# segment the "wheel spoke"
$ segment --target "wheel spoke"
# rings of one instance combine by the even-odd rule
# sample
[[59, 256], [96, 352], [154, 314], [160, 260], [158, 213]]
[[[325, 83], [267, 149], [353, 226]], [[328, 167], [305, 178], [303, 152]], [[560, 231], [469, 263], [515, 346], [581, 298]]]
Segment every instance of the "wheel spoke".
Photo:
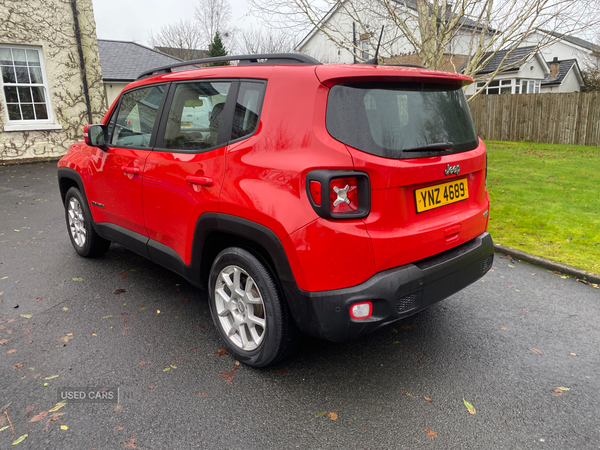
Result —
[[237, 267], [234, 268], [233, 277], [233, 286], [235, 290], [237, 290], [241, 288], [240, 281], [241, 274], [241, 270]]
[[244, 325], [240, 325], [239, 328], [238, 328], [242, 344], [242, 348], [244, 349], [248, 344], [248, 339], [246, 331], [246, 327]]
[[249, 315], [247, 320], [253, 324], [258, 325], [264, 329], [265, 327], [265, 320], [259, 317], [253, 315]]

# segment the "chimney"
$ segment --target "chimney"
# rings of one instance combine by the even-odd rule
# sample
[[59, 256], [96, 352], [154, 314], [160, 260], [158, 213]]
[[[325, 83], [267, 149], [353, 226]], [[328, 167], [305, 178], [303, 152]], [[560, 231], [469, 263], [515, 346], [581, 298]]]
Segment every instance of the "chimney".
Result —
[[560, 62], [558, 61], [558, 57], [554, 57], [552, 61], [552, 62], [549, 63], [550, 72], [549, 77], [549, 81], [554, 81], [558, 77], [560, 66]]

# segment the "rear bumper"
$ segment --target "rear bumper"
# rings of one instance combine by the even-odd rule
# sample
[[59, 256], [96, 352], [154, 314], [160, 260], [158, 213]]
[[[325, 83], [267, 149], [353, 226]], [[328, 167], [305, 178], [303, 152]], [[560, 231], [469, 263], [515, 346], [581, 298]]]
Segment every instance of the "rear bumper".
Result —
[[[284, 283], [284, 288], [292, 314], [299, 329], [306, 334], [332, 341], [341, 342], [365, 335], [385, 325], [416, 313], [441, 300], [445, 299], [481, 278], [492, 266], [494, 253], [493, 242], [490, 234], [486, 232], [476, 238], [455, 248], [429, 258], [380, 272], [362, 284], [349, 288], [329, 291], [309, 292], [301, 290], [297, 286]], [[371, 318], [359, 320], [350, 318], [349, 309], [352, 304], [369, 300], [374, 304]]]

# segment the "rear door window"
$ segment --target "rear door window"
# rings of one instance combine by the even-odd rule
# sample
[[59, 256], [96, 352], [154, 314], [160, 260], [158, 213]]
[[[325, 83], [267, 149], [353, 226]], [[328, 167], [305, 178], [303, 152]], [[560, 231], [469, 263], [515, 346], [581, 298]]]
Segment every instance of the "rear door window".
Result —
[[327, 129], [334, 138], [359, 150], [382, 157], [398, 159], [421, 157], [465, 151], [477, 148], [478, 139], [464, 94], [460, 86], [414, 83], [357, 83], [337, 85], [330, 90], [327, 109]]

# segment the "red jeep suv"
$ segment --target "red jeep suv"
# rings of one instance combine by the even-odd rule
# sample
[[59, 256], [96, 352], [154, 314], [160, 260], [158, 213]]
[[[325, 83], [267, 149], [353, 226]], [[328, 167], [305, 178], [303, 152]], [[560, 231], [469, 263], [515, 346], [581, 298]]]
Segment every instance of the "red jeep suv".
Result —
[[[194, 285], [208, 289], [211, 315], [230, 352], [247, 365], [261, 367], [282, 359], [293, 350], [299, 332], [333, 341], [350, 340], [417, 312], [475, 282], [489, 270], [493, 261], [493, 241], [487, 232], [489, 199], [486, 189], [486, 150], [476, 134], [462, 88], [473, 80], [466, 76], [407, 66], [324, 65], [305, 55], [276, 54], [213, 58], [153, 69], [125, 88], [99, 125], [88, 125], [84, 130], [85, 142], [75, 143], [58, 164], [58, 177], [71, 242], [81, 257], [95, 256], [107, 251], [113, 241], [174, 271]], [[239, 61], [237, 66], [205, 67], [212, 62]]]

